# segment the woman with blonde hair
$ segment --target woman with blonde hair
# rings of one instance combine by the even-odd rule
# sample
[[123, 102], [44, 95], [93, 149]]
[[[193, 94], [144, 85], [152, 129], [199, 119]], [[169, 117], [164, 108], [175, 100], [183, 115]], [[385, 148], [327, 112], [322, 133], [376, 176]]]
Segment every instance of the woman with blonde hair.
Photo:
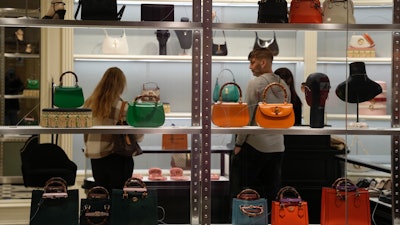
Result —
[[[111, 191], [114, 189], [122, 189], [126, 180], [132, 176], [134, 165], [134, 161], [132, 156], [124, 156], [113, 153], [113, 141], [112, 134], [99, 134], [84, 134], [85, 150], [85, 156], [91, 159], [92, 171], [96, 185], [102, 186]], [[123, 116], [125, 119], [128, 106], [126, 103], [123, 109], [122, 107], [123, 100], [121, 96], [127, 85], [126, 77], [122, 70], [116, 67], [112, 67], [106, 70], [102, 78], [95, 88], [91, 96], [84, 102], [84, 107], [92, 109], [93, 119], [93, 125], [116, 125], [121, 109], [123, 112]], [[143, 134], [135, 134], [136, 140], [139, 143], [143, 138]]]

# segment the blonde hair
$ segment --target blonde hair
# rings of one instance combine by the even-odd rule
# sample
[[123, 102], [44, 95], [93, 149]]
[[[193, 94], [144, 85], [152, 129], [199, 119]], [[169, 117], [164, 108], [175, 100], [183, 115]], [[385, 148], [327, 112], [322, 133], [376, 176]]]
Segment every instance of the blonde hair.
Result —
[[92, 94], [85, 102], [84, 107], [91, 108], [93, 116], [102, 119], [106, 118], [110, 116], [112, 107], [114, 102], [119, 99], [126, 87], [127, 83], [125, 75], [122, 70], [117, 67], [112, 67], [107, 69], [104, 74], [102, 78], [97, 85]]

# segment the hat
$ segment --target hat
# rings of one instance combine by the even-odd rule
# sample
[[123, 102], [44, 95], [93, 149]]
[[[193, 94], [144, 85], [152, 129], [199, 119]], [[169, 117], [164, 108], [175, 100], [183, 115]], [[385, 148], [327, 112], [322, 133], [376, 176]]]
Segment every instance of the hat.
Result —
[[[369, 79], [366, 73], [365, 66], [365, 62], [354, 62], [349, 65], [350, 67], [350, 74], [349, 78], [345, 81], [339, 84], [336, 89], [336, 95], [342, 100], [349, 103], [358, 103], [367, 101], [372, 99], [379, 94], [382, 93], [382, 87], [376, 82]], [[346, 94], [346, 87], [347, 89], [347, 97]]]

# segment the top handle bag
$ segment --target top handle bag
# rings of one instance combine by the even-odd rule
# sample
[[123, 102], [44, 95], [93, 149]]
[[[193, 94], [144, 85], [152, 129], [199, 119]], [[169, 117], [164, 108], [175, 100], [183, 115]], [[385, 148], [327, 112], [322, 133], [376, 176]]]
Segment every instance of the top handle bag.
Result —
[[[59, 86], [56, 86], [54, 90], [54, 100], [53, 104], [58, 107], [61, 108], [76, 108], [81, 107], [84, 103], [84, 97], [82, 88], [78, 85], [78, 78], [76, 74], [71, 71], [67, 71], [60, 75]], [[63, 83], [63, 79], [66, 74], [72, 74], [75, 80], [75, 84], [72, 86], [64, 86]]]
[[[227, 102], [236, 102], [239, 100], [240, 92], [238, 86], [232, 85], [234, 84], [230, 84], [226, 86], [225, 86], [221, 94], [222, 100], [222, 101]], [[231, 74], [233, 83], [236, 83], [235, 78], [233, 72], [229, 69], [225, 69], [221, 70], [217, 77], [213, 93], [213, 98], [214, 102], [217, 102], [219, 100], [220, 96], [220, 89], [221, 89], [218, 81], [221, 77], [222, 73], [226, 71], [230, 73]]]

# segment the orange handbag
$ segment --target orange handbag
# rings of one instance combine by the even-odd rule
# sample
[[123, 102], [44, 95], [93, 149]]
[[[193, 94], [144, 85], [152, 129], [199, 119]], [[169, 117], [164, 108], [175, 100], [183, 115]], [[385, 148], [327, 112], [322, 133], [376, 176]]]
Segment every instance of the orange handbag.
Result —
[[319, 0], [292, 0], [291, 3], [289, 13], [289, 23], [321, 23], [324, 21], [323, 20], [321, 4]]
[[350, 225], [371, 225], [370, 203], [368, 190], [361, 188], [359, 188], [348, 179], [344, 178], [338, 178], [331, 187], [322, 187], [321, 210], [321, 218], [320, 225], [341, 225], [345, 224]]
[[[248, 125], [250, 118], [247, 103], [242, 102], [242, 92], [240, 86], [234, 82], [225, 83], [220, 89], [219, 98], [217, 102], [213, 104], [212, 109], [212, 121], [216, 126], [223, 127], [240, 127]], [[222, 92], [227, 85], [234, 85], [238, 88], [239, 92], [239, 102], [223, 102], [222, 97]]]
[[277, 200], [272, 202], [271, 217], [271, 225], [309, 225], [308, 209], [308, 205], [306, 201], [303, 201], [300, 195], [295, 188], [290, 186], [286, 186], [279, 190], [277, 197]]
[[[266, 128], [288, 128], [294, 125], [294, 116], [293, 105], [287, 102], [287, 93], [284, 86], [281, 83], [273, 82], [266, 87], [263, 92], [263, 102], [258, 103], [258, 106], [256, 110], [255, 120], [258, 126]], [[284, 92], [284, 103], [267, 103], [265, 99], [266, 99], [266, 94], [269, 88], [273, 86], [277, 86], [281, 88]]]

